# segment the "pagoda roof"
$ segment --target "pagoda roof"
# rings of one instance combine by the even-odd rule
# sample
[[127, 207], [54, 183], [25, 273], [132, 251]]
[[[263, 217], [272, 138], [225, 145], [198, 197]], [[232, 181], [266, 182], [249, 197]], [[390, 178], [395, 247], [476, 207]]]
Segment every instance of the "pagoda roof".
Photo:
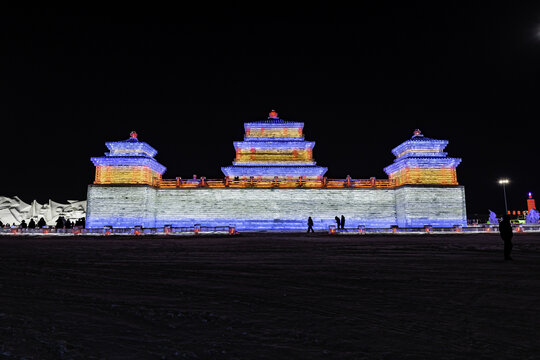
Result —
[[279, 118], [277, 119], [273, 119], [263, 120], [252, 122], [248, 122], [244, 123], [244, 128], [251, 128], [255, 127], [256, 128], [260, 127], [271, 128], [282, 128], [284, 127], [301, 128], [305, 127], [303, 122], [296, 122], [284, 120]]
[[105, 143], [110, 152], [105, 152], [105, 156], [99, 157], [92, 157], [91, 160], [95, 166], [140, 166], [147, 167], [161, 174], [162, 174], [166, 171], [166, 167], [162, 165], [153, 158], [158, 153], [155, 149], [146, 143], [138, 140], [136, 132], [132, 131], [129, 139]]
[[315, 146], [315, 142], [311, 141], [302, 141], [296, 140], [298, 138], [293, 138], [294, 140], [276, 140], [270, 137], [269, 140], [255, 140], [237, 141], [233, 142], [235, 149], [247, 149], [251, 148], [274, 149], [311, 149]]
[[407, 150], [416, 149], [432, 149], [436, 150], [441, 151], [445, 148], [448, 143], [448, 140], [440, 140], [427, 137], [421, 134], [419, 130], [416, 130], [414, 135], [410, 139], [405, 141], [393, 149], [392, 148], [392, 152], [395, 156], [399, 156], [402, 153]]
[[300, 160], [294, 161], [296, 160], [284, 161], [262, 161], [251, 160], [247, 161], [233, 161], [233, 165], [237, 167], [243, 166], [250, 167], [261, 167], [270, 168], [270, 167], [274, 168], [277, 166], [312, 166], [316, 165], [316, 161], [312, 160], [304, 161], [306, 160]]
[[407, 167], [457, 167], [461, 163], [462, 159], [460, 158], [454, 158], [442, 156], [440, 157], [411, 157], [403, 159], [398, 159], [392, 164], [384, 168], [385, 173], [389, 175], [397, 171]]
[[130, 157], [124, 156], [106, 156], [104, 157], [92, 157], [91, 160], [95, 166], [110, 166], [114, 167], [123, 166], [140, 166], [147, 167], [161, 174], [162, 174], [166, 171], [166, 167], [162, 165], [153, 158], [145, 156], [134, 156]]
[[277, 166], [241, 166], [229, 166], [221, 168], [223, 173], [227, 176], [233, 177], [238, 176], [260, 176], [275, 177], [273, 176], [283, 177], [292, 176], [296, 177], [303, 176], [311, 177], [324, 176], [328, 168], [325, 167], [309, 165], [303, 165], [285, 166], [281, 165]]
[[244, 127], [247, 128], [255, 127], [256, 128], [260, 127], [271, 128], [293, 127], [296, 128], [303, 128], [304, 124], [303, 122], [295, 122], [289, 121], [279, 118], [278, 113], [273, 109], [268, 115], [269, 115], [266, 120], [262, 120], [253, 122], [248, 122], [244, 123]]
[[108, 156], [136, 156], [144, 154], [150, 157], [154, 157], [157, 153], [157, 150], [145, 142], [141, 142], [139, 141], [135, 132], [130, 133], [130, 138], [124, 140], [109, 142], [105, 143], [107, 147], [111, 152], [110, 154], [105, 154]]

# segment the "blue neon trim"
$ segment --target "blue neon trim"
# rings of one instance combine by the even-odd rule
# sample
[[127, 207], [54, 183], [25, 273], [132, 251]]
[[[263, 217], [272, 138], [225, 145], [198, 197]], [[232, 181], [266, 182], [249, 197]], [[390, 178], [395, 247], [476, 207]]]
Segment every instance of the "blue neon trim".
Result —
[[157, 162], [154, 158], [136, 156], [134, 157], [116, 156], [108, 156], [106, 157], [92, 157], [91, 160], [95, 166], [109, 166], [113, 167], [122, 166], [133, 166], [148, 167], [152, 170], [162, 174], [166, 171], [166, 167]]
[[458, 158], [453, 158], [443, 157], [441, 158], [399, 158], [395, 160], [395, 163], [388, 166], [383, 169], [387, 175], [389, 175], [404, 168], [411, 167], [457, 167], [461, 163], [462, 159]]
[[326, 167], [314, 166], [302, 166], [298, 165], [290, 166], [284, 166], [280, 165], [278, 166], [236, 166], [222, 167], [221, 169], [225, 176], [234, 177], [249, 177], [251, 176], [256, 177], [260, 176], [267, 177], [272, 177], [276, 176], [281, 177], [289, 177], [289, 176], [297, 178], [301, 176], [312, 177], [322, 177], [328, 169]]

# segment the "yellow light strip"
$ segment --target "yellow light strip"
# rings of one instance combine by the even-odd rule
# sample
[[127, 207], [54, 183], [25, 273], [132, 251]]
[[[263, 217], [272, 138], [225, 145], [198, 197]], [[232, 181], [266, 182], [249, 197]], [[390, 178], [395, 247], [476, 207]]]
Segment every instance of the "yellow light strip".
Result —
[[157, 180], [161, 180], [161, 175], [147, 167], [121, 166], [97, 166], [96, 169], [95, 184], [147, 184], [152, 185]]
[[456, 169], [448, 167], [435, 168], [425, 167], [408, 167], [400, 170], [390, 175], [390, 179], [394, 179], [396, 181], [396, 185], [413, 184], [429, 184], [452, 185], [458, 185], [457, 178]]
[[277, 137], [275, 138], [297, 137], [302, 137], [302, 128], [247, 128], [246, 131], [246, 137], [266, 137], [270, 138]]
[[308, 161], [312, 160], [312, 149], [300, 149], [296, 150], [286, 149], [259, 149], [247, 150], [243, 149], [236, 152], [236, 161], [248, 162], [250, 161], [274, 163], [272, 162], [295, 161]]

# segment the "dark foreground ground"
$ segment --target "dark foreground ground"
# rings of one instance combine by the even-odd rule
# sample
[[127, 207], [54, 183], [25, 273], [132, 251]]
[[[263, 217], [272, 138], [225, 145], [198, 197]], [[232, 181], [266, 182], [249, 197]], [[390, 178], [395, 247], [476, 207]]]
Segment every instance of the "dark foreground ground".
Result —
[[521, 234], [514, 237], [514, 262], [503, 262], [502, 241], [495, 235], [352, 236], [348, 237], [308, 236], [300, 235], [244, 235], [237, 237], [163, 238], [135, 237], [0, 237], [0, 359], [274, 359], [540, 359], [540, 235]]

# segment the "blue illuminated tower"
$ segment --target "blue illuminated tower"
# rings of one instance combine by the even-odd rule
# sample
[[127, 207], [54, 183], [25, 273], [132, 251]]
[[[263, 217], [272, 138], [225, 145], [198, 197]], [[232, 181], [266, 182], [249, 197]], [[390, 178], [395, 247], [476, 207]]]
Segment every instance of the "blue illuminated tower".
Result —
[[420, 130], [416, 129], [412, 137], [393, 149], [392, 152], [396, 157], [394, 163], [384, 168], [390, 179], [394, 180], [397, 186], [404, 185], [415, 185], [419, 184], [426, 185], [458, 185], [456, 172], [456, 168], [461, 162], [460, 158], [447, 157], [447, 153], [443, 151], [447, 145], [449, 141], [429, 138], [421, 134]]
[[222, 167], [223, 172], [227, 177], [244, 179], [252, 177], [258, 179], [272, 179], [276, 177], [282, 179], [296, 179], [300, 177], [308, 179], [322, 178], [327, 171], [326, 167], [317, 166], [313, 159], [312, 152], [315, 142], [305, 141], [303, 134], [304, 123], [300, 122], [285, 121], [279, 118], [277, 113], [273, 110], [269, 113], [268, 120], [244, 123], [245, 132], [244, 141], [234, 142], [236, 156], [232, 166]]
[[106, 153], [104, 157], [92, 157], [91, 160], [96, 167], [96, 171], [94, 184], [141, 184], [152, 185], [159, 181], [166, 168], [153, 158], [158, 152], [145, 142], [140, 142], [137, 137], [137, 133], [132, 131], [129, 139], [121, 141], [107, 142], [106, 145], [110, 152]]

